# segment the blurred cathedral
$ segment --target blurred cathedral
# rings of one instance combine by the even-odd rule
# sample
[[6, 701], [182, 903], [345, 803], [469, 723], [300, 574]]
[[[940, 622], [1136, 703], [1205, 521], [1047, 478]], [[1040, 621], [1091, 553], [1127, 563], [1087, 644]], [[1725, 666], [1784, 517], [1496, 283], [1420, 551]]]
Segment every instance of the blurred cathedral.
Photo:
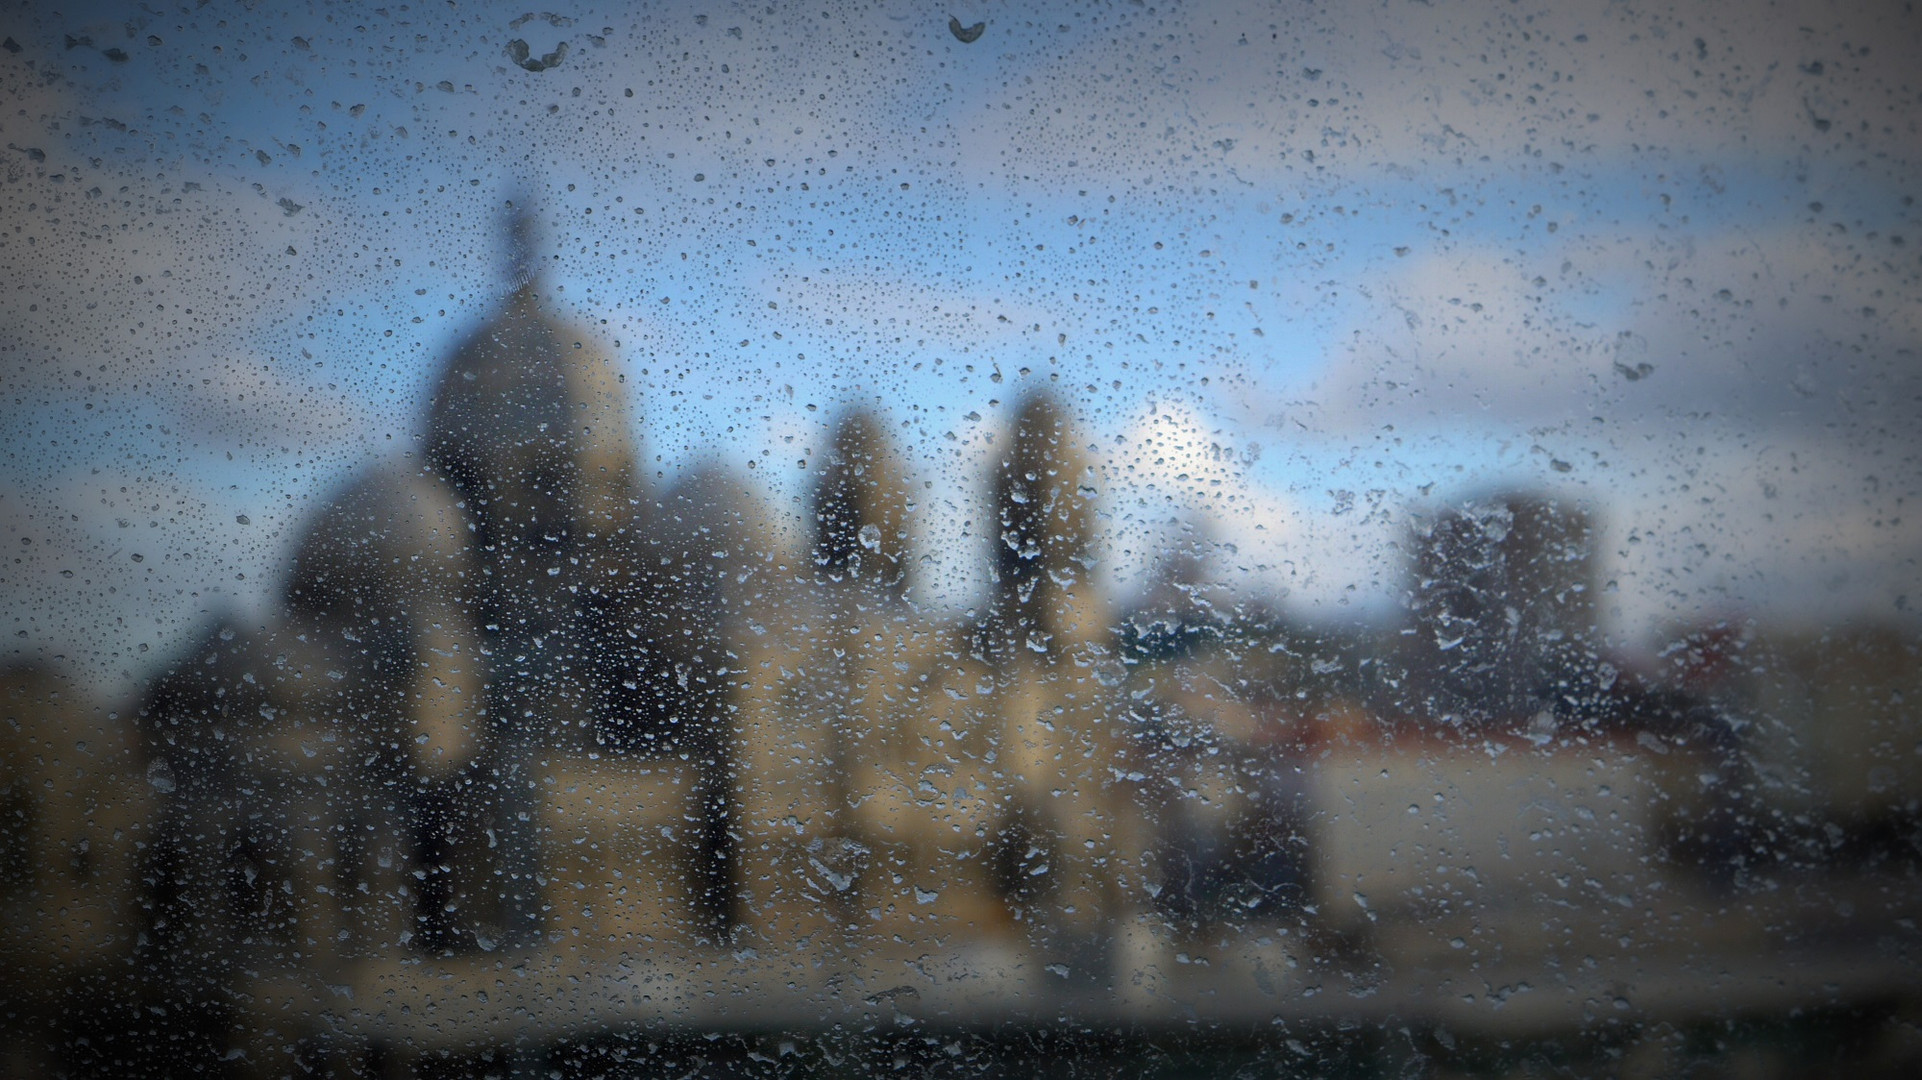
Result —
[[[313, 516], [295, 547], [279, 613], [263, 626], [220, 623], [154, 683], [138, 709], [139, 762], [168, 780], [157, 806], [128, 809], [148, 826], [142, 970], [158, 973], [149, 993], [231, 1026], [259, 971], [302, 970], [342, 979], [357, 964], [535, 949], [595, 961], [749, 941], [770, 952], [923, 950], [929, 942], [1049, 950], [1101, 967], [1101, 944], [1144, 896], [1126, 735], [1115, 722], [1108, 616], [1088, 579], [1092, 480], [1069, 421], [1045, 394], [1023, 403], [994, 482], [999, 527], [991, 614], [977, 625], [931, 620], [912, 601], [918, 533], [899, 455], [877, 415], [844, 416], [813, 499], [810, 549], [791, 549], [754, 492], [718, 465], [657, 491], [638, 466], [624, 372], [589, 335], [549, 314], [538, 275], [523, 273], [495, 316], [453, 351], [436, 382], [419, 450], [358, 473]], [[268, 1072], [290, 1051], [265, 1037], [246, 1054]]]
[[[1116, 611], [1094, 577], [1099, 471], [1064, 404], [1040, 390], [1016, 401], [991, 474], [989, 595], [980, 618], [938, 617], [916, 603], [922, 523], [885, 416], [857, 410], [840, 417], [796, 544], [751, 484], [712, 463], [663, 488], [641, 468], [625, 368], [588, 333], [560, 318], [528, 261], [524, 219], [514, 286], [491, 319], [452, 351], [435, 382], [419, 446], [351, 477], [304, 526], [271, 619], [214, 624], [124, 711], [100, 709], [44, 669], [6, 672], [0, 746], [0, 881], [7, 919], [0, 960], [46, 970], [45, 989], [7, 1014], [16, 1027], [96, 999], [171, 1019], [138, 1029], [148, 1052], [264, 1076], [308, 1068], [333, 1045], [272, 1009], [277, 986], [370, 986], [368, 973], [517, 956], [585, 972], [641, 958], [753, 953], [807, 983], [829, 958], [873, 966], [945, 955], [1036, 966], [1074, 987], [1120, 989], [1156, 956], [1223, 926], [1280, 925], [1344, 901], [1355, 879], [1396, 880], [1402, 790], [1370, 778], [1392, 756], [1424, 783], [1460, 749], [1395, 739], [1405, 731], [1473, 731], [1479, 739], [1525, 738], [1659, 736], [1681, 791], [1734, 760], [1732, 726], [1698, 694], [1658, 695], [1613, 674], [1595, 630], [1595, 528], [1586, 511], [1545, 497], [1505, 496], [1448, 509], [1415, 537], [1408, 624], [1378, 643], [1315, 632], [1209, 587], [1198, 555], [1174, 553], [1136, 610]], [[1695, 796], [1660, 827], [1727, 847], [1732, 807]], [[1916, 802], [1912, 771], [1836, 782], [1887, 817]], [[1853, 649], [1858, 666], [1898, 663], [1906, 645]], [[1905, 732], [1913, 714], [1888, 706], [1875, 722]], [[1519, 755], [1509, 764], [1529, 775], [1562, 775]]]

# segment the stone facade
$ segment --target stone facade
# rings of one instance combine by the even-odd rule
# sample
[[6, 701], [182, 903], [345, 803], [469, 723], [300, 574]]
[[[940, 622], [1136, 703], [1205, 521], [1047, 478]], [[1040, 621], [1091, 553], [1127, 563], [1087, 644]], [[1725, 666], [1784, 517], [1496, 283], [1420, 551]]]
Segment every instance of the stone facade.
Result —
[[[1124, 619], [1094, 579], [1099, 472], [1062, 403], [1038, 392], [1017, 402], [991, 474], [989, 593], [979, 620], [932, 615], [916, 602], [923, 536], [902, 460], [882, 416], [854, 411], [840, 420], [795, 543], [749, 483], [712, 464], [661, 490], [641, 467], [623, 368], [589, 335], [549, 315], [539, 280], [525, 281], [445, 363], [417, 452], [360, 471], [314, 514], [295, 549], [278, 610], [257, 625], [219, 621], [122, 716], [85, 705], [51, 672], [20, 669], [6, 675], [0, 801], [6, 961], [48, 971], [39, 1007], [95, 991], [181, 1013], [181, 1029], [263, 1076], [369, 1052], [367, 1040], [300, 1026], [319, 1005], [260, 1010], [318, 987], [420, 986], [419, 969], [471, 981], [509, 962], [576, 979], [649, 964], [757, 957], [792, 988], [930, 962], [1046, 972], [1076, 993], [1105, 987], [1140, 1006], [1144, 972], [1240, 928], [1367, 936], [1380, 918], [1411, 926], [1446, 898], [1522, 896], [1549, 904], [1576, 866], [1610, 882], [1637, 880], [1649, 850], [1685, 840], [1726, 863], [1749, 840], [1725, 791], [1748, 785], [1730, 719], [1704, 699], [1631, 688], [1595, 656], [1592, 530], [1585, 512], [1540, 498], [1507, 497], [1442, 515], [1419, 540], [1403, 650], [1324, 642], [1207, 591], [1197, 566], [1173, 566], [1164, 590]], [[1824, 642], [1765, 688], [1824, 749], [1783, 805], [1846, 801], [1867, 823], [1913, 818], [1911, 642], [1873, 635]], [[114, 970], [142, 976], [110, 994]]]

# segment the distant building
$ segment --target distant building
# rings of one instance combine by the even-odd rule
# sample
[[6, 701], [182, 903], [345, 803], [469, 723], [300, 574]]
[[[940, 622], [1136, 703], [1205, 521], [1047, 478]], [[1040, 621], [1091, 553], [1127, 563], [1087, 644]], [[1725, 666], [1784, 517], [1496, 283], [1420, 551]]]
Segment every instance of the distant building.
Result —
[[1415, 563], [1409, 601], [1410, 622], [1404, 657], [1410, 677], [1400, 709], [1426, 719], [1474, 724], [1528, 717], [1544, 708], [1555, 709], [1562, 688], [1593, 664], [1595, 638], [1595, 530], [1587, 511], [1557, 498], [1522, 495], [1504, 495], [1447, 508], [1424, 525], [1414, 541]]
[[1793, 854], [1805, 860], [1865, 862], [1914, 859], [1922, 838], [1922, 713], [1922, 642], [1895, 624], [1879, 621], [1824, 628], [1760, 627], [1740, 621], [1721, 620], [1678, 629], [1663, 656], [1664, 672], [1690, 696], [1710, 703], [1742, 724], [1739, 785], [1745, 788], [1748, 845], [1756, 852]]

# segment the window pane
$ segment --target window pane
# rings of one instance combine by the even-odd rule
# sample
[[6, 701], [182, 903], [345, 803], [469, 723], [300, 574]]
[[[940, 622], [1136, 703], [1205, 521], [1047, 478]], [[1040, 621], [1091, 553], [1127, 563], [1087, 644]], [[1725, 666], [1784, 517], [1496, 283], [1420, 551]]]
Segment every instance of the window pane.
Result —
[[1187, 5], [594, 7], [545, 14], [491, 4], [283, 11], [269, 4], [22, 13], [2, 41], [0, 544], [0, 891], [7, 1067], [22, 1074], [712, 1075], [882, 1071], [1255, 1073], [1908, 1073], [1921, 1059], [1915, 949], [1922, 803], [1917, 405], [1922, 398], [1913, 103], [1922, 24], [1900, 8], [1514, 7], [1281, 8], [1224, 1]]

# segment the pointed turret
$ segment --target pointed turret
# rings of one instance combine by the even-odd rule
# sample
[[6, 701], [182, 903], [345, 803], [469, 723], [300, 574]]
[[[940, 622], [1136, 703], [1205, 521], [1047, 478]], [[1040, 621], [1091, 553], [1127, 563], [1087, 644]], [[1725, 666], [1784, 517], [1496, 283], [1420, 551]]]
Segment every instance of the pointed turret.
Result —
[[855, 581], [868, 583], [897, 598], [905, 594], [911, 583], [905, 476], [885, 427], [874, 414], [856, 410], [843, 418], [836, 431], [831, 455], [815, 494], [815, 563], [830, 582]]
[[1052, 640], [1091, 632], [1085, 613], [1077, 611], [1078, 604], [1092, 598], [1087, 579], [1092, 532], [1088, 462], [1074, 442], [1069, 420], [1050, 396], [1039, 391], [1027, 397], [1015, 414], [1007, 450], [994, 476], [993, 501], [997, 529], [993, 569], [994, 595], [988, 646], [993, 650], [1056, 652], [1067, 643]]

